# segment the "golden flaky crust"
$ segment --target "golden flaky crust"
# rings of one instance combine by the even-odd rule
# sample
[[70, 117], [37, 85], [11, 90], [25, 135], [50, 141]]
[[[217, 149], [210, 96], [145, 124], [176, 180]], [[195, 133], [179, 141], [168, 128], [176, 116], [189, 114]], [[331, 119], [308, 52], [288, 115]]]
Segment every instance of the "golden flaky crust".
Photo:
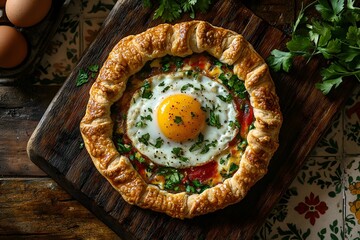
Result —
[[[137, 35], [128, 36], [118, 42], [111, 52], [103, 65], [95, 82], [91, 88], [86, 113], [81, 122], [80, 126], [85, 145], [98, 171], [105, 177], [127, 202], [146, 208], [162, 212], [177, 218], [190, 218], [220, 209], [240, 201], [254, 184], [266, 174], [269, 161], [278, 147], [278, 136], [282, 118], [274, 85], [267, 66], [264, 61], [241, 35], [229, 30], [213, 26], [205, 21], [190, 21], [174, 25], [162, 24]], [[155, 186], [146, 183], [133, 167], [128, 158], [119, 154], [112, 140], [113, 128], [113, 123], [110, 116], [110, 108], [113, 103], [119, 100], [125, 90], [127, 81], [129, 77], [140, 70], [148, 60], [169, 55], [184, 57], [194, 53], [198, 53], [206, 51], [224, 63], [234, 65], [234, 73], [244, 81], [254, 110], [255, 122], [255, 128], [250, 131], [247, 138], [248, 145], [241, 159], [239, 168], [233, 176], [222, 183], [206, 190], [200, 194], [170, 193]]]

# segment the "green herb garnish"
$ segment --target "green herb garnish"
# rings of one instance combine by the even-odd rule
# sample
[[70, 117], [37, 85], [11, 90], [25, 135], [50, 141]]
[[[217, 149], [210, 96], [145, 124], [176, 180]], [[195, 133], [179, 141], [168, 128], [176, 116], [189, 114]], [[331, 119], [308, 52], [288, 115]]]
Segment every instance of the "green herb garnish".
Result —
[[[89, 80], [89, 76], [87, 72], [83, 69], [80, 69], [76, 80], [76, 85], [77, 87], [82, 85], [88, 82]], [[90, 71], [92, 79], [93, 78], [94, 78], [99, 69], [99, 65], [93, 64], [95, 65], [91, 65], [87, 67], [88, 71]]]
[[177, 124], [179, 124], [183, 123], [183, 121], [181, 117], [179, 116], [175, 116], [174, 122]]
[[150, 135], [151, 134], [147, 133], [143, 135], [138, 139], [139, 141], [140, 142], [146, 145], [147, 146], [148, 146], [150, 137]]
[[120, 138], [118, 138], [116, 144], [118, 152], [121, 153], [121, 154], [130, 152], [132, 148], [132, 146], [128, 144], [124, 144], [122, 139]]
[[184, 153], [183, 149], [179, 147], [176, 147], [172, 149], [171, 153], [172, 153], [179, 159], [184, 162], [188, 161], [189, 160], [188, 158], [183, 156], [184, 154]]
[[151, 90], [151, 84], [147, 81], [145, 81], [144, 85], [142, 87], [142, 98], [150, 99], [153, 95], [152, 91]]
[[165, 184], [164, 186], [166, 189], [175, 190], [175, 188], [177, 188], [184, 176], [180, 173], [177, 169], [168, 167], [160, 167], [156, 173], [165, 177]]
[[[191, 18], [195, 18], [195, 11], [205, 12], [207, 11], [212, 1], [213, 0], [163, 0], [161, 1], [156, 1], [156, 6], [159, 6], [155, 11], [153, 18], [155, 19], [160, 18], [166, 22], [170, 22], [176, 19], [180, 18], [183, 13], [189, 13]], [[152, 0], [143, 0], [143, 6], [148, 8], [152, 6]]]
[[136, 122], [135, 127], [143, 128], [147, 126], [147, 123], [142, 121], [138, 121], [140, 122]]
[[77, 77], [76, 84], [77, 87], [82, 85], [88, 82], [88, 74], [82, 69], [80, 69]]
[[228, 89], [233, 91], [235, 94], [237, 96], [242, 99], [246, 98], [247, 94], [247, 92], [243, 81], [239, 79], [236, 75], [221, 73], [218, 78], [222, 81], [222, 82]]
[[214, 106], [213, 109], [210, 109], [210, 114], [208, 119], [206, 119], [207, 123], [209, 126], [213, 126], [219, 129], [221, 128], [220, 117], [220, 115], [216, 114], [215, 113], [216, 109]]
[[201, 149], [202, 146], [204, 142], [204, 137], [202, 133], [199, 133], [198, 137], [197, 142], [192, 145], [189, 150], [191, 152]]
[[[360, 8], [354, 6], [355, 0], [333, 0], [329, 1], [325, 0], [318, 0], [301, 9], [293, 27], [291, 40], [286, 45], [288, 51], [273, 50], [270, 57], [267, 60], [270, 66], [276, 71], [282, 70], [288, 73], [291, 68], [294, 57], [300, 56], [304, 58], [309, 62], [314, 56], [319, 55], [328, 60], [329, 65], [321, 70], [322, 81], [314, 85], [324, 94], [328, 94], [334, 88], [338, 87], [343, 81], [344, 77], [353, 76], [360, 82], [360, 29], [358, 25], [360, 18]], [[306, 10], [314, 6], [321, 17], [310, 19], [306, 16]]]
[[156, 139], [156, 143], [154, 144], [150, 144], [157, 148], [159, 148], [163, 145], [164, 141], [161, 137], [159, 137]]
[[194, 87], [194, 85], [189, 83], [184, 85], [181, 87], [181, 92], [184, 93], [188, 88], [193, 87]]
[[165, 92], [170, 89], [170, 86], [166, 86], [162, 91], [162, 93], [166, 93]]
[[234, 120], [236, 121], [229, 121], [229, 126], [232, 128], [236, 127], [240, 129], [241, 128], [241, 124], [237, 121], [239, 120]]
[[226, 95], [228, 96], [217, 95], [218, 98], [223, 101], [227, 103], [230, 103], [233, 99], [232, 95], [230, 94]]
[[217, 143], [217, 141], [215, 140], [210, 143], [205, 144], [200, 153], [200, 154], [204, 154], [208, 152], [210, 149], [210, 147], [216, 147]]

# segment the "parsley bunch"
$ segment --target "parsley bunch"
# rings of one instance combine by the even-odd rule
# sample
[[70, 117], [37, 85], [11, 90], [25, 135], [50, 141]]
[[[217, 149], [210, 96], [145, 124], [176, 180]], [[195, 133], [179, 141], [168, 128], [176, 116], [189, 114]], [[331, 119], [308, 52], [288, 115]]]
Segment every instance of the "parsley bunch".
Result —
[[[288, 51], [273, 50], [268, 60], [269, 65], [276, 71], [283, 70], [287, 73], [290, 69], [295, 56], [302, 56], [309, 62], [312, 57], [319, 54], [329, 61], [329, 65], [325, 68], [321, 70], [322, 81], [316, 84], [316, 88], [320, 89], [324, 94], [328, 94], [332, 88], [338, 87], [342, 82], [344, 77], [353, 76], [360, 82], [360, 30], [359, 26], [360, 18], [360, 8], [354, 6], [355, 0], [318, 0], [302, 8], [292, 30], [292, 38], [286, 45]], [[306, 11], [309, 7], [314, 7], [319, 14], [319, 18], [310, 19], [305, 15]]]
[[[195, 18], [195, 11], [206, 12], [211, 4], [212, 0], [160, 0], [158, 7], [155, 11], [153, 19], [161, 18], [164, 22], [170, 22], [176, 19], [180, 18], [181, 14], [189, 12], [191, 18]], [[152, 5], [151, 0], [143, 0], [143, 7], [151, 7]]]

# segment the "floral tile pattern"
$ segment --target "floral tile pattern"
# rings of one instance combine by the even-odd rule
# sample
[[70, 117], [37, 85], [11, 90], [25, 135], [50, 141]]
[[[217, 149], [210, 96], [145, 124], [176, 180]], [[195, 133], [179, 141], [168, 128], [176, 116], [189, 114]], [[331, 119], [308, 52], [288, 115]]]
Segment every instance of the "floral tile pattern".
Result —
[[346, 181], [344, 182], [345, 186], [345, 210], [344, 214], [345, 218], [345, 239], [360, 239], [360, 157], [359, 156], [355, 157], [345, 157], [344, 161]]
[[277, 206], [276, 206], [264, 225], [257, 234], [256, 239], [331, 239], [335, 237], [340, 240], [343, 233], [342, 219], [343, 205], [341, 166], [341, 161], [334, 157], [314, 157], [309, 159]]
[[117, 0], [83, 0], [82, 3], [82, 12], [85, 18], [101, 18], [105, 19], [113, 7]]
[[[329, 128], [312, 152], [310, 157], [287, 191], [272, 211], [256, 235], [255, 239], [341, 239], [360, 240], [360, 88], [359, 86], [349, 98], [344, 108], [338, 112]], [[80, 1], [72, 0], [68, 8], [64, 18], [58, 30], [42, 60], [33, 80], [36, 84], [62, 84], [75, 66], [84, 50], [91, 44], [106, 17], [117, 0], [86, 0]]]
[[358, 86], [356, 90], [346, 103], [344, 117], [344, 125], [343, 134], [345, 146], [344, 147], [344, 153], [349, 154], [360, 155], [360, 121], [359, 123], [360, 115], [360, 86]]
[[53, 38], [48, 46], [47, 50], [42, 58], [39, 66], [34, 73], [34, 77], [33, 81], [38, 82], [42, 84], [62, 84], [70, 73], [78, 61], [81, 52], [80, 45], [80, 41], [79, 34], [80, 30], [79, 21], [80, 17], [78, 13], [76, 14], [70, 14], [66, 13], [59, 28], [58, 28], [57, 33]]

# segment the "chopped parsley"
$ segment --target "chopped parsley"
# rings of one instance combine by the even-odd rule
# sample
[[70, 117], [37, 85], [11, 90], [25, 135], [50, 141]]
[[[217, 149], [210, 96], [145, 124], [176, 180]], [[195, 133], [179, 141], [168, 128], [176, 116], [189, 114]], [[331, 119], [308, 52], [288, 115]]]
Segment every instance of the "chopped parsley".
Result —
[[152, 121], [152, 119], [151, 115], [146, 115], [148, 116], [140, 116], [140, 117], [142, 121], [136, 122], [135, 127], [138, 127], [143, 128], [147, 126], [146, 120], [147, 121]]
[[183, 93], [190, 87], [194, 87], [194, 85], [189, 83], [187, 84], [185, 84], [185, 85], [181, 87], [181, 92]]
[[176, 147], [172, 149], [171, 154], [172, 152], [175, 156], [177, 158], [184, 162], [188, 161], [189, 160], [188, 158], [183, 156], [184, 154], [184, 153], [183, 149], [179, 147]]
[[226, 95], [228, 96], [217, 95], [218, 98], [223, 101], [227, 103], [230, 103], [233, 99], [232, 95], [230, 94]]
[[138, 139], [139, 141], [140, 142], [146, 145], [147, 146], [148, 146], [150, 137], [150, 135], [151, 134], [147, 133], [143, 135]]
[[147, 125], [147, 123], [142, 121], [138, 121], [140, 122], [136, 122], [135, 127], [142, 128], [146, 127]]
[[163, 63], [162, 66], [162, 70], [163, 72], [167, 72], [170, 71], [170, 64], [168, 61], [167, 63]]
[[239, 166], [237, 164], [233, 163], [232, 162], [229, 169], [229, 173], [232, 174], [236, 172], [239, 168]]
[[223, 65], [223, 63], [218, 60], [215, 60], [214, 62], [214, 66], [215, 65], [221, 68]]
[[239, 168], [239, 166], [237, 164], [233, 163], [231, 163], [231, 164], [228, 171], [226, 172], [224, 172], [220, 173], [223, 178], [228, 178], [232, 176]]
[[80, 69], [77, 77], [76, 84], [77, 87], [82, 85], [88, 82], [88, 74], [82, 69]]
[[166, 86], [162, 91], [162, 93], [166, 93], [165, 92], [170, 89], [170, 86]]
[[151, 115], [146, 115], [148, 116], [142, 116], [140, 117], [142, 121], [143, 120], [147, 120], [152, 121], [152, 119]]
[[174, 57], [174, 62], [177, 69], [178, 69], [182, 67], [184, 63], [182, 58], [178, 57]]
[[159, 137], [156, 139], [156, 143], [154, 144], [150, 144], [152, 145], [156, 148], [159, 148], [163, 145], [164, 141], [161, 137]]
[[98, 72], [99, 68], [99, 65], [93, 64], [95, 65], [91, 65], [88, 67], [89, 71], [93, 72], [94, 73]]
[[[83, 69], [80, 69], [76, 80], [76, 85], [77, 87], [82, 85], [88, 82], [89, 80], [89, 76], [87, 72]], [[93, 78], [94, 78], [99, 69], [99, 65], [93, 64], [95, 65], [91, 65], [87, 67], [88, 71], [90, 71], [92, 79]]]
[[220, 119], [220, 115], [219, 114], [215, 114], [216, 109], [214, 106], [211, 110], [210, 108], [210, 114], [208, 119], [206, 120], [208, 125], [211, 126], [213, 126], [217, 128], [218, 129], [222, 128], [221, 127]]
[[147, 81], [145, 81], [144, 85], [142, 87], [142, 93], [141, 97], [143, 98], [150, 99], [153, 95], [153, 94], [151, 90], [151, 84]]
[[246, 140], [244, 140], [240, 142], [237, 146], [238, 150], [244, 151], [247, 145], [248, 144]]
[[204, 137], [203, 134], [200, 133], [198, 136], [197, 142], [192, 145], [189, 150], [191, 152], [201, 149], [201, 145], [202, 146], [204, 141]]
[[243, 81], [242, 81], [235, 75], [234, 75], [222, 73], [218, 77], [226, 87], [230, 90], [232, 90], [235, 94], [237, 96], [242, 99], [246, 98], [247, 94], [247, 92]]
[[235, 128], [236, 127], [240, 129], [241, 127], [241, 125], [238, 120], [234, 120], [236, 121], [229, 121], [229, 125], [231, 128]]
[[226, 157], [227, 158], [221, 158], [220, 160], [220, 164], [224, 165], [225, 164], [226, 164], [231, 156], [230, 152]]
[[202, 149], [200, 153], [200, 154], [204, 154], [208, 152], [210, 149], [210, 147], [216, 147], [217, 143], [217, 141], [215, 140], [210, 143], [205, 144]]
[[183, 121], [181, 117], [179, 116], [175, 116], [174, 122], [177, 124], [179, 124], [183, 123]]
[[187, 76], [192, 76], [193, 72], [193, 70], [186, 70], [185, 73]]
[[165, 186], [164, 184], [165, 189], [174, 190], [176, 191], [179, 187], [179, 183], [180, 185], [183, 178], [184, 177], [177, 169], [169, 167], [160, 167], [157, 172], [158, 175], [164, 176], [165, 180]]
[[210, 149], [210, 147], [216, 147], [217, 143], [217, 141], [215, 140], [210, 143], [209, 144], [209, 140], [204, 140], [204, 138], [203, 134], [200, 133], [197, 140], [189, 149], [190, 152], [193, 152], [201, 149], [200, 154], [204, 154], [208, 152]]
[[121, 154], [130, 152], [132, 148], [132, 146], [128, 144], [124, 144], [122, 139], [120, 138], [118, 138], [116, 144], [118, 152], [121, 153]]
[[190, 183], [186, 185], [185, 190], [186, 192], [191, 193], [200, 193], [209, 188], [210, 188], [210, 186], [206, 184], [201, 183], [199, 180], [195, 180]]
[[134, 160], [134, 159], [138, 161], [139, 163], [143, 163], [145, 162], [145, 158], [143, 158], [141, 154], [138, 152], [137, 151], [134, 155], [130, 155], [130, 160]]

